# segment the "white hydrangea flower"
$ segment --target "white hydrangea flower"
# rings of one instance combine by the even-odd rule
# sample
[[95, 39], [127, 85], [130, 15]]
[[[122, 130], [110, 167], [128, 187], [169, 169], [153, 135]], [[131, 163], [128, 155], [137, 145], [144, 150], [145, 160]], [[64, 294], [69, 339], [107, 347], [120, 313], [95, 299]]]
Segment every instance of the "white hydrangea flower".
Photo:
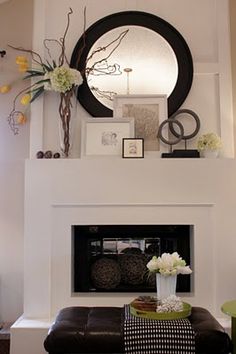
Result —
[[79, 71], [65, 66], [60, 66], [62, 67], [57, 67], [52, 71], [48, 72], [44, 75], [44, 79], [48, 79], [51, 81], [49, 82], [45, 82], [44, 87], [45, 90], [52, 90], [58, 92], [64, 93], [67, 91], [71, 90], [73, 86], [77, 86], [81, 85], [83, 80], [81, 75]]
[[177, 274], [191, 274], [192, 272], [192, 271], [189, 266], [183, 266], [185, 267], [178, 266], [177, 269]]
[[177, 273], [177, 269], [172, 267], [170, 268], [160, 268], [160, 271], [159, 269], [160, 274], [164, 275], [165, 276], [169, 276], [178, 274]]
[[154, 272], [158, 270], [159, 268], [157, 260], [157, 258], [158, 257], [154, 256], [153, 257], [147, 264], [147, 268], [148, 268], [150, 272]]
[[208, 134], [204, 134], [198, 139], [197, 146], [198, 150], [200, 151], [208, 149], [209, 150], [218, 150], [222, 148], [222, 143], [220, 138], [217, 134], [213, 133], [206, 133]]
[[160, 256], [159, 257], [153, 256], [151, 260], [147, 263], [147, 268], [148, 268], [150, 272], [154, 272], [159, 273], [163, 275], [168, 276], [179, 274], [188, 274], [192, 273], [192, 271], [188, 265], [187, 267], [185, 260], [182, 259], [177, 252], [175, 252], [171, 254], [169, 253], [164, 253]]

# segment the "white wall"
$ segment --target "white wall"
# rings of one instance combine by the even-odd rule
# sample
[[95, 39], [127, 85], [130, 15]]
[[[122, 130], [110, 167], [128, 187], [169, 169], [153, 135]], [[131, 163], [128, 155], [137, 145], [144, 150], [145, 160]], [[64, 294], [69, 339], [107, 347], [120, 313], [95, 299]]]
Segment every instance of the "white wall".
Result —
[[[0, 321], [14, 321], [22, 311], [23, 285], [23, 218], [24, 212], [23, 208], [24, 192], [24, 159], [28, 156], [29, 138], [29, 126], [25, 126], [22, 130], [20, 136], [14, 136], [10, 130], [6, 120], [8, 114], [11, 107], [13, 98], [16, 93], [20, 89], [21, 85], [16, 85], [12, 92], [6, 95], [0, 95]], [[0, 86], [10, 82], [19, 76], [16, 70], [15, 58], [16, 52], [6, 47], [8, 43], [17, 46], [31, 47], [32, 31], [32, 16], [33, 0], [11, 0], [11, 1], [0, 4], [0, 50], [4, 49], [8, 52], [4, 58], [0, 58]]]
[[[175, 0], [104, 0], [99, 2], [94, 0], [66, 0], [62, 2], [55, 0], [35, 0], [36, 5], [43, 11], [47, 8], [48, 17], [46, 23], [46, 34], [60, 37], [64, 30], [65, 14], [69, 6], [73, 7], [74, 13], [69, 36], [70, 42], [67, 48], [69, 55], [72, 50], [75, 42], [82, 32], [83, 25], [82, 14], [83, 7], [87, 4], [87, 22], [88, 26], [99, 18], [117, 11], [130, 10], [137, 10], [154, 12], [174, 25], [183, 34], [191, 48], [197, 70], [199, 74], [195, 81], [192, 92], [198, 92], [197, 101], [190, 96], [186, 104], [186, 108], [193, 108], [199, 114], [204, 127], [206, 121], [212, 129], [216, 129], [220, 134], [220, 130], [219, 106], [215, 106], [217, 91], [219, 51], [217, 37], [217, 21], [215, 9], [216, 0], [178, 0], [178, 7]], [[0, 320], [13, 320], [22, 312], [23, 292], [23, 205], [23, 160], [28, 154], [28, 125], [22, 130], [20, 136], [15, 137], [11, 134], [5, 121], [14, 93], [7, 96], [0, 96], [0, 192], [1, 199], [0, 206]], [[29, 47], [31, 39], [32, 11], [33, 0], [12, 0], [0, 5], [0, 49], [5, 49], [7, 43]], [[46, 100], [47, 106], [45, 131], [44, 148], [58, 148], [58, 143], [55, 131], [55, 125], [47, 126], [49, 121], [54, 119], [56, 125], [56, 106], [49, 109], [49, 101]], [[11, 71], [14, 64], [14, 53], [8, 50], [7, 57], [0, 59], [0, 86], [9, 76], [14, 78], [17, 74]], [[227, 112], [231, 112], [229, 107], [226, 111], [226, 122], [229, 118], [229, 124], [226, 124], [226, 136], [231, 124], [231, 116], [227, 117]], [[45, 19], [40, 16], [38, 10], [35, 24], [40, 26]], [[205, 90], [198, 89], [200, 80], [206, 84], [199, 86]], [[224, 5], [228, 1], [221, 0], [216, 2]], [[227, 99], [225, 97], [223, 107], [227, 106]], [[229, 145], [232, 141], [231, 134], [229, 134]], [[34, 123], [37, 119], [37, 113], [33, 118]], [[81, 114], [86, 114], [81, 107]], [[211, 91], [211, 97], [207, 96]], [[209, 104], [213, 100], [214, 104]], [[50, 98], [50, 107], [52, 102]]]

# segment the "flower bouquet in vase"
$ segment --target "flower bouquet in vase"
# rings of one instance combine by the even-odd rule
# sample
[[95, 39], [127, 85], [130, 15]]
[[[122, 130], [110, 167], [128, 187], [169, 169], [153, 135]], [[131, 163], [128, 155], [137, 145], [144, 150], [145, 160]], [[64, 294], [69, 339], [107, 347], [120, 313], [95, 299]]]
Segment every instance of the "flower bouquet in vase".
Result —
[[170, 298], [171, 308], [173, 308], [173, 302], [176, 291], [176, 287], [177, 277], [178, 274], [191, 274], [192, 272], [189, 266], [186, 265], [186, 261], [181, 258], [177, 252], [171, 253], [173, 254], [167, 253], [163, 253], [160, 257], [153, 256], [151, 260], [147, 264], [148, 271], [152, 273], [156, 273], [157, 300], [162, 303], [164, 299], [164, 304], [168, 307], [168, 302], [165, 301], [166, 299]]
[[198, 151], [201, 152], [201, 155], [206, 158], [217, 158], [222, 147], [222, 143], [220, 138], [217, 134], [213, 133], [206, 133], [208, 134], [203, 134], [198, 140], [197, 145]]
[[[12, 110], [7, 118], [10, 127], [14, 134], [18, 134], [20, 125], [26, 124], [27, 120], [26, 114], [21, 108], [17, 108], [17, 102], [19, 99], [22, 106], [26, 106], [34, 101], [46, 91], [50, 91], [59, 95], [59, 105], [58, 109], [61, 144], [61, 149], [64, 156], [68, 158], [71, 146], [71, 129], [73, 110], [76, 104], [76, 90], [83, 82], [83, 77], [80, 71], [70, 67], [66, 54], [66, 38], [70, 24], [70, 17], [73, 12], [71, 8], [67, 14], [67, 24], [62, 38], [58, 39], [44, 39], [44, 47], [47, 54], [47, 58], [42, 58], [40, 54], [30, 49], [19, 47], [9, 46], [10, 48], [31, 55], [31, 64], [26, 56], [20, 55], [16, 57], [16, 63], [18, 66], [19, 72], [23, 73], [23, 80], [27, 82], [29, 80], [29, 84], [14, 97]], [[10, 91], [12, 84], [0, 86], [0, 93], [4, 94]], [[56, 46], [60, 52], [56, 55], [51, 53], [50, 46], [52, 50]]]

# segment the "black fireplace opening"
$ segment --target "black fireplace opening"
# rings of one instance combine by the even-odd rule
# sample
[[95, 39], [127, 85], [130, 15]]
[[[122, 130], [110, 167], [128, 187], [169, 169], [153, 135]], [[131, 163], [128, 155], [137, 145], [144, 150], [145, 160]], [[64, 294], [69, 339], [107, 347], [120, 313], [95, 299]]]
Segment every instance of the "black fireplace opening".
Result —
[[[190, 241], [191, 225], [74, 225], [72, 228], [72, 252], [73, 292], [156, 292], [155, 279], [155, 274], [150, 274], [146, 266], [148, 262], [154, 255], [159, 256], [165, 252], [167, 253], [178, 252], [181, 257], [186, 260], [187, 265], [191, 265]], [[178, 275], [177, 280], [177, 292], [191, 292], [191, 275]]]

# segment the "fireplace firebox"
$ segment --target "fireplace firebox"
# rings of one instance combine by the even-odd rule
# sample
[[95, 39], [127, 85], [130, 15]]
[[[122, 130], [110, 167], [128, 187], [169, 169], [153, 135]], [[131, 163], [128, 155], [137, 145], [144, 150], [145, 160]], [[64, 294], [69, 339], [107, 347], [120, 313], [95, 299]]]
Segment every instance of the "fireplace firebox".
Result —
[[[164, 252], [172, 253], [176, 251], [185, 259], [188, 264], [191, 264], [190, 243], [191, 225], [77, 225], [72, 226], [73, 264], [73, 292], [155, 292], [155, 274], [148, 274], [146, 265], [153, 255], [159, 256]], [[191, 292], [191, 275], [179, 275], [177, 281], [177, 292]]]

